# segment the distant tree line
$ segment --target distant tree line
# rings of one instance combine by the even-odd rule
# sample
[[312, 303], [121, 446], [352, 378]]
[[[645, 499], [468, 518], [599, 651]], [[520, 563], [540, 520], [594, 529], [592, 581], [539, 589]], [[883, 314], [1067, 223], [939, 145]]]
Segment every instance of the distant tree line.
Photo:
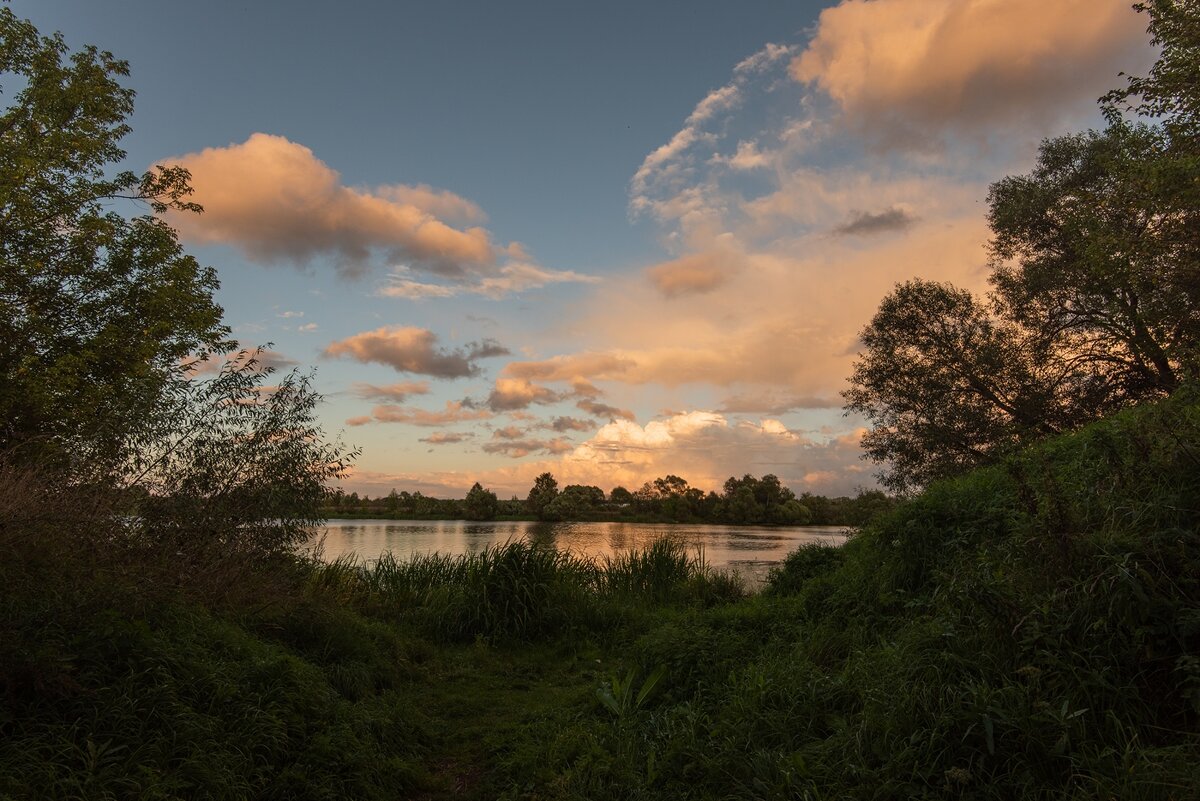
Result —
[[463, 499], [434, 498], [418, 492], [397, 491], [375, 498], [337, 490], [330, 494], [325, 511], [329, 517], [374, 517], [404, 519], [463, 519], [468, 520], [527, 519], [547, 521], [605, 521], [714, 523], [741, 525], [861, 525], [877, 514], [891, 508], [897, 499], [877, 490], [861, 492], [853, 497], [828, 497], [805, 492], [798, 496], [774, 475], [730, 477], [719, 492], [698, 489], [679, 476], [669, 475], [646, 482], [635, 492], [619, 485], [606, 492], [598, 486], [568, 485], [561, 488], [551, 472], [539, 475], [525, 498], [499, 499], [495, 493], [476, 482]]

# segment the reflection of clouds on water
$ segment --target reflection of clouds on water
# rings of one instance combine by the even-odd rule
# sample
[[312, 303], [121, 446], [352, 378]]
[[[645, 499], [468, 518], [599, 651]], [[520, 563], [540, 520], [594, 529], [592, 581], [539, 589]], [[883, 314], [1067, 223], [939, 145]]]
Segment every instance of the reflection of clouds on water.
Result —
[[809, 542], [843, 543], [849, 530], [841, 527], [804, 527], [776, 528], [624, 523], [579, 523], [353, 520], [329, 520], [324, 530], [324, 558], [331, 559], [352, 555], [370, 562], [389, 551], [400, 560], [416, 554], [440, 553], [454, 555], [478, 552], [489, 545], [522, 538], [534, 543], [593, 558], [613, 557], [628, 551], [641, 549], [662, 538], [672, 539], [701, 554], [710, 567], [736, 570], [753, 585], [761, 584], [769, 570], [799, 545]]

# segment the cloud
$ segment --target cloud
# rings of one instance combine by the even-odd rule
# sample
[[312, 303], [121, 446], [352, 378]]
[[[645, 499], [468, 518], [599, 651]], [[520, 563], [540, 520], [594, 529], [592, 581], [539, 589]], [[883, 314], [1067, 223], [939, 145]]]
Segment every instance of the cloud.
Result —
[[549, 429], [559, 432], [566, 432], [570, 431], [585, 432], [591, 431], [596, 428], [595, 424], [589, 421], [566, 416], [560, 416], [555, 418], [546, 425]]
[[351, 418], [346, 421], [347, 426], [360, 426], [372, 422], [387, 423], [399, 423], [417, 426], [433, 427], [462, 422], [485, 420], [492, 416], [489, 411], [467, 408], [460, 402], [448, 401], [442, 411], [433, 411], [396, 405], [380, 405], [373, 408], [371, 415]]
[[378, 296], [414, 300], [455, 297], [466, 294], [482, 295], [496, 301], [512, 294], [539, 288], [550, 284], [567, 283], [597, 283], [600, 279], [596, 277], [571, 271], [552, 270], [528, 263], [516, 262], [500, 267], [497, 274], [478, 278], [471, 282], [452, 285], [422, 282], [406, 277], [408, 273], [401, 271], [390, 276], [387, 283], [375, 291]]
[[436, 189], [424, 183], [413, 186], [397, 185], [379, 187], [375, 192], [381, 196], [399, 204], [413, 206], [439, 218], [458, 223], [480, 223], [486, 221], [487, 216], [480, 207], [473, 202], [444, 189]]
[[703, 252], [688, 255], [674, 260], [662, 263], [647, 269], [646, 273], [652, 284], [666, 297], [672, 297], [689, 294], [709, 292], [729, 280], [732, 266], [737, 261], [727, 254]]
[[719, 491], [726, 478], [750, 473], [759, 476], [772, 472], [796, 492], [810, 491], [825, 494], [851, 494], [859, 488], [875, 487], [869, 466], [862, 463], [858, 443], [862, 430], [851, 430], [840, 436], [816, 436], [790, 429], [774, 417], [735, 425], [721, 414], [694, 409], [649, 422], [644, 426], [624, 420], [606, 424], [588, 440], [572, 447], [566, 441], [510, 440], [485, 443], [484, 450], [517, 458], [553, 449], [562, 451], [556, 457], [490, 470], [463, 483], [464, 492], [470, 481], [479, 480], [503, 494], [525, 494], [539, 472], [552, 472], [561, 485], [578, 483], [608, 488], [619, 485], [634, 489], [649, 480], [669, 474], [681, 475], [697, 488]]
[[746, 171], [758, 169], [770, 166], [772, 162], [771, 154], [761, 151], [755, 141], [743, 141], [738, 142], [735, 153], [731, 156], [724, 156], [718, 153], [709, 159], [711, 164], [722, 164], [734, 170], [741, 171]]
[[495, 386], [485, 403], [491, 410], [497, 412], [517, 410], [526, 408], [532, 404], [549, 404], [561, 400], [561, 395], [547, 388], [534, 384], [527, 379], [517, 378], [501, 378], [496, 381]]
[[731, 395], [724, 400], [718, 410], [722, 413], [733, 414], [756, 413], [779, 415], [803, 409], [841, 409], [845, 402], [838, 396], [787, 396], [772, 392], [767, 393], [743, 394]]
[[307, 323], [298, 327], [297, 331], [304, 333], [309, 333], [317, 331], [319, 327], [317, 323]]
[[448, 350], [437, 347], [437, 336], [429, 330], [415, 327], [384, 327], [361, 333], [332, 343], [325, 349], [324, 355], [331, 358], [348, 357], [363, 363], [375, 362], [389, 366], [398, 371], [428, 375], [439, 378], [471, 377], [480, 374], [480, 367], [474, 362], [479, 359], [505, 355], [510, 352], [494, 340], [486, 339], [478, 343], [471, 343], [465, 348]]
[[453, 444], [461, 443], [470, 439], [474, 438], [475, 434], [467, 432], [435, 432], [429, 436], [420, 439], [419, 441], [434, 445]]
[[603, 419], [613, 419], [634, 420], [635, 416], [632, 411], [616, 407], [597, 401], [589, 399], [581, 399], [576, 403], [576, 407], [595, 417]]
[[686, 152], [698, 143], [716, 141], [716, 135], [704, 130], [704, 125], [741, 104], [745, 85], [756, 76], [768, 70], [792, 53], [790, 46], [770, 43], [735, 65], [730, 82], [709, 92], [697, 104], [683, 126], [670, 140], [647, 155], [630, 181], [631, 210], [636, 214], [652, 207], [648, 197], [655, 184], [666, 178], [680, 177], [678, 169], [670, 169], [671, 164], [678, 161]]
[[511, 425], [493, 430], [493, 438], [498, 439], [515, 440], [524, 436], [526, 431], [517, 426]]
[[361, 382], [353, 384], [353, 390], [358, 397], [366, 399], [396, 403], [400, 403], [413, 395], [422, 395], [429, 394], [431, 390], [429, 383], [425, 381], [417, 381], [415, 382], [401, 382], [384, 386], [379, 386]]
[[865, 236], [906, 230], [916, 223], [917, 219], [910, 211], [901, 206], [893, 206], [885, 210], [877, 213], [863, 212], [855, 212], [848, 221], [834, 229], [834, 233], [843, 236]]
[[1012, 0], [973, 2], [958, 0], [846, 0], [821, 12], [815, 34], [804, 50], [789, 63], [793, 79], [819, 88], [834, 100], [854, 129], [890, 144], [929, 146], [929, 136], [948, 128], [983, 131], [997, 126], [1032, 125], [1036, 136], [1045, 133], [1114, 85], [1118, 71], [1140, 72], [1150, 59], [1142, 20], [1131, 10], [1129, 0]]
[[562, 438], [555, 438], [547, 440], [541, 440], [533, 438], [518, 438], [507, 435], [507, 430], [502, 429], [494, 433], [495, 441], [489, 442], [482, 445], [482, 450], [487, 453], [503, 455], [512, 458], [521, 458], [534, 453], [542, 453], [553, 454], [566, 452], [575, 448], [574, 444]]
[[456, 296], [460, 291], [458, 287], [420, 282], [411, 279], [394, 277], [389, 280], [389, 283], [376, 290], [376, 294], [383, 297], [389, 297], [410, 300], [422, 300], [434, 298], [447, 298]]
[[309, 148], [280, 136], [256, 132], [243, 143], [211, 148], [164, 160], [190, 169], [195, 200], [206, 208], [204, 214], [173, 214], [171, 221], [186, 240], [201, 243], [226, 243], [240, 248], [253, 262], [306, 264], [316, 257], [334, 257], [342, 274], [362, 274], [375, 252], [383, 252], [389, 260], [415, 263], [433, 273], [455, 278], [492, 269], [501, 251], [482, 227], [455, 228], [438, 216], [467, 221], [482, 219], [482, 213], [473, 203], [449, 192], [423, 186], [387, 186], [359, 189], [343, 185], [339, 174], [317, 158]]

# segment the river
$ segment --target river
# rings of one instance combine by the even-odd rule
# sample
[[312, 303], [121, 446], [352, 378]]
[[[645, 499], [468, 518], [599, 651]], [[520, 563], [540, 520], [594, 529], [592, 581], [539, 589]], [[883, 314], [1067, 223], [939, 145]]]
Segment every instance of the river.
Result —
[[821, 526], [789, 527], [753, 527], [714, 525], [593, 522], [490, 522], [332, 519], [325, 524], [322, 556], [328, 560], [351, 555], [371, 562], [387, 551], [400, 560], [417, 553], [466, 554], [512, 539], [522, 539], [591, 557], [609, 556], [644, 547], [665, 536], [701, 551], [709, 566], [736, 571], [753, 584], [759, 584], [773, 566], [802, 544], [813, 542], [837, 544], [844, 542], [850, 530], [845, 527]]

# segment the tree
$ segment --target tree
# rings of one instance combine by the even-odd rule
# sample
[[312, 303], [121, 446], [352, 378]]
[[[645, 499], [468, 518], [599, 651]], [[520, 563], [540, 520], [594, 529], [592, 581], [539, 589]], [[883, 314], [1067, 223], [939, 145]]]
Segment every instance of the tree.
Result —
[[1035, 169], [1029, 175], [1008, 177], [993, 185], [989, 194], [994, 300], [1000, 315], [1048, 339], [1058, 358], [1068, 360], [1089, 378], [1077, 391], [1088, 395], [1087, 404], [1101, 413], [1174, 391], [1195, 359], [1200, 338], [1200, 283], [1197, 279], [1197, 252], [1184, 233], [1197, 221], [1195, 213], [1180, 214], [1175, 181], [1161, 181], [1156, 166], [1167, 157], [1168, 144], [1162, 129], [1116, 122], [1106, 130], [1061, 137], [1043, 143]]
[[[71, 54], [60, 36], [45, 37], [7, 8], [0, 8], [0, 81], [21, 88], [0, 117], [0, 449], [38, 460], [77, 458], [75, 465], [118, 462], [132, 425], [155, 405], [186, 355], [227, 347], [227, 332], [212, 296], [218, 284], [214, 272], [183, 252], [172, 229], [155, 215], [169, 209], [199, 211], [186, 199], [191, 190], [187, 170], [163, 166], [142, 175], [114, 169], [125, 156], [118, 143], [128, 133], [134, 93], [118, 81], [128, 74], [128, 64], [90, 46]], [[128, 218], [109, 208], [116, 200], [140, 203], [152, 213]]]
[[614, 506], [623, 507], [632, 504], [634, 499], [633, 493], [623, 486], [617, 486], [612, 489], [609, 496], [610, 501]]
[[1176, 147], [1194, 152], [1200, 138], [1200, 10], [1192, 0], [1147, 0], [1134, 5], [1137, 10], [1150, 16], [1148, 30], [1151, 43], [1159, 48], [1159, 55], [1147, 76], [1127, 76], [1127, 86], [1108, 93], [1103, 99], [1106, 114], [1111, 121], [1119, 117], [1122, 110], [1131, 111], [1144, 117], [1162, 120], [1167, 133]]
[[179, 379], [169, 383], [153, 408], [133, 426], [129, 460], [117, 478], [127, 487], [139, 489], [144, 498], [135, 521], [149, 535], [179, 548], [223, 558], [248, 553], [283, 553], [306, 541], [321, 518], [327, 482], [341, 477], [356, 454], [326, 442], [314, 415], [321, 397], [311, 389], [311, 379], [294, 371], [270, 388], [263, 384], [271, 369], [260, 369], [255, 350], [227, 362], [217, 376], [202, 380]]
[[882, 478], [887, 486], [902, 491], [992, 460], [1001, 450], [1056, 431], [1070, 420], [1068, 412], [1057, 404], [1051, 388], [1063, 378], [1059, 365], [1045, 349], [1045, 343], [1015, 325], [996, 319], [967, 291], [936, 282], [912, 281], [899, 285], [883, 302], [869, 325], [860, 334], [865, 351], [855, 363], [850, 388], [844, 392], [847, 410], [866, 416], [874, 425], [862, 438], [867, 457], [890, 466]]
[[528, 495], [526, 502], [529, 512], [541, 519], [547, 519], [547, 508], [558, 494], [557, 482], [551, 473], [547, 472], [536, 477], [535, 482]]
[[482, 487], [477, 481], [468, 492], [463, 502], [463, 514], [466, 520], [481, 521], [494, 520], [497, 514], [499, 505], [498, 499], [495, 493]]

